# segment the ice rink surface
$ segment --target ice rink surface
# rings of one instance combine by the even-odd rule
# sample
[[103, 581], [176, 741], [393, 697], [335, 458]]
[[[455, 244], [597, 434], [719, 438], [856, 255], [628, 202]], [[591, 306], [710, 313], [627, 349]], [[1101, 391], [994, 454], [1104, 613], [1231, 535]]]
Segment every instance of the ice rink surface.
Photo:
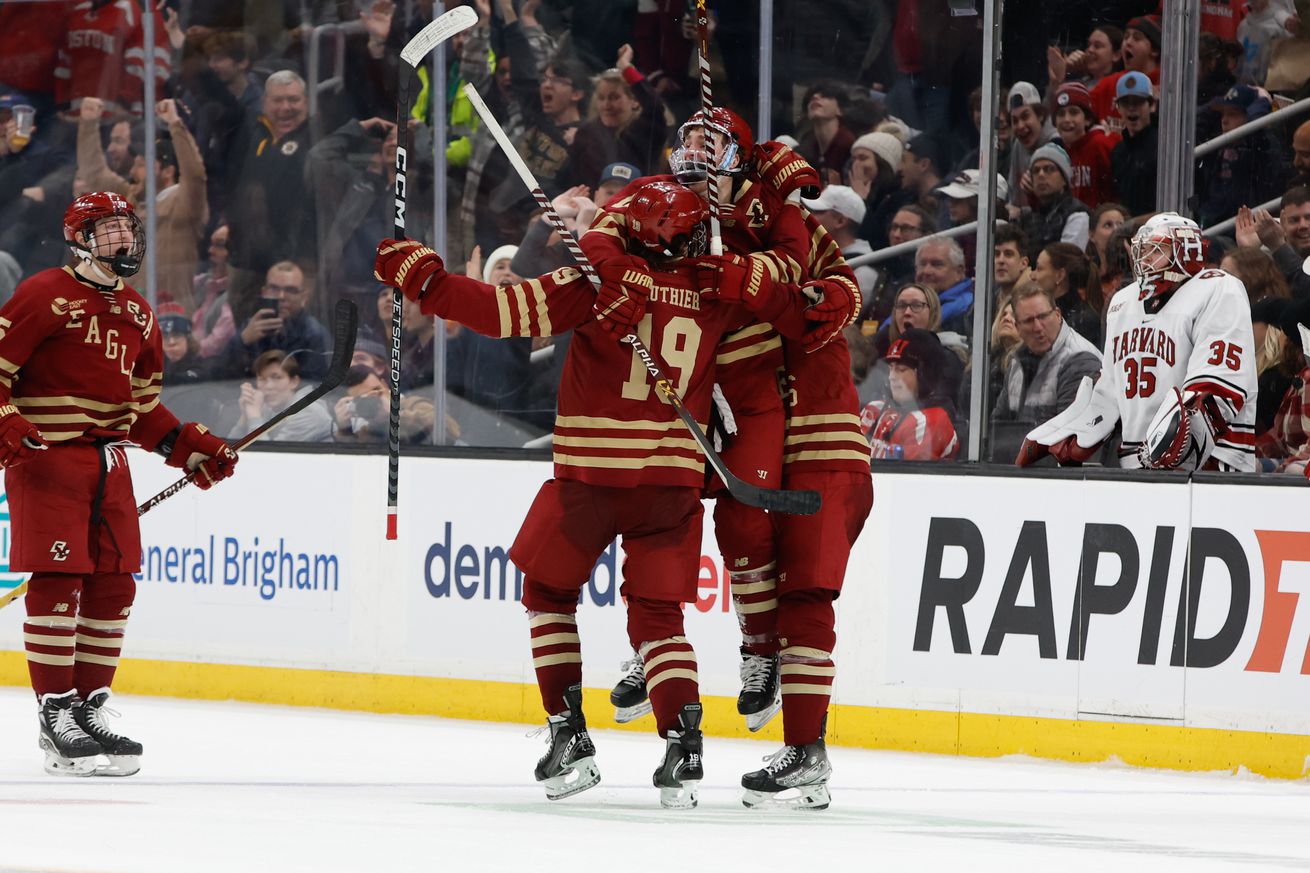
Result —
[[661, 809], [649, 779], [663, 748], [653, 734], [597, 732], [601, 786], [570, 799], [548, 803], [530, 774], [546, 742], [522, 726], [226, 703], [123, 697], [113, 701], [124, 714], [114, 725], [146, 746], [142, 773], [128, 779], [47, 777], [41, 769], [34, 705], [27, 691], [0, 688], [0, 811], [0, 873], [300, 873], [439, 871], [797, 871], [1212, 871], [1310, 870], [1310, 784], [1222, 774], [1193, 774], [1018, 759], [975, 759], [833, 748], [832, 808], [824, 812], [748, 811], [739, 802], [738, 777], [776, 747], [758, 742], [708, 739], [700, 809], [676, 813]]

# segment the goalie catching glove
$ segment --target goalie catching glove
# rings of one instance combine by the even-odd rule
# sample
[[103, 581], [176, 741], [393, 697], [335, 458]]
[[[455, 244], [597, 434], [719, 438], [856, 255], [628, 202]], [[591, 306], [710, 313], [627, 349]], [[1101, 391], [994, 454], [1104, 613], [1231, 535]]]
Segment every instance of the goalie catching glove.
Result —
[[425, 294], [433, 281], [440, 281], [446, 274], [443, 261], [435, 251], [415, 240], [400, 240], [388, 238], [378, 244], [374, 273], [376, 279], [383, 283], [400, 289], [406, 298], [416, 302]]
[[606, 330], [620, 338], [633, 333], [644, 316], [654, 282], [646, 261], [636, 257], [620, 257], [611, 259], [596, 265], [596, 271], [602, 281], [593, 308], [596, 318]]
[[16, 407], [10, 404], [0, 406], [0, 466], [5, 467], [15, 466], [32, 458], [37, 452], [45, 449], [47, 445], [39, 430], [19, 413]]
[[1148, 430], [1147, 437], [1136, 453], [1143, 468], [1197, 470], [1204, 466], [1214, 451], [1216, 439], [1228, 430], [1217, 398], [1212, 394], [1189, 391], [1185, 393], [1174, 387], [1170, 397], [1157, 411]]
[[157, 450], [166, 457], [166, 463], [170, 466], [195, 472], [194, 483], [203, 490], [207, 490], [219, 481], [232, 475], [239, 457], [226, 442], [212, 434], [201, 424], [193, 422], [180, 426], [161, 442]]

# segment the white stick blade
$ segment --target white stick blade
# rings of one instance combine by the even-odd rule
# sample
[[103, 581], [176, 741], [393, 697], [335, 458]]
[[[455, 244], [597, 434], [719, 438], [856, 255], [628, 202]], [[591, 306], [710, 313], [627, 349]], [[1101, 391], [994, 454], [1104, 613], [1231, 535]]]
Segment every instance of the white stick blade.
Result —
[[1298, 323], [1297, 326], [1301, 337], [1303, 353], [1306, 357], [1308, 365], [1310, 365], [1310, 330], [1306, 325]]
[[402, 59], [412, 67], [416, 67], [432, 50], [455, 34], [475, 25], [478, 20], [477, 14], [471, 6], [460, 6], [446, 12], [425, 27], [411, 39], [401, 52]]

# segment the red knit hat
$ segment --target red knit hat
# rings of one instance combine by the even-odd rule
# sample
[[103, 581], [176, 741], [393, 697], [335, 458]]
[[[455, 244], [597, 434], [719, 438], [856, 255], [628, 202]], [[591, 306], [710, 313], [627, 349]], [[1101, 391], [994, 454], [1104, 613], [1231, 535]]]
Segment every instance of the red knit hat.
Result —
[[1056, 90], [1053, 101], [1054, 110], [1070, 106], [1081, 108], [1091, 124], [1096, 124], [1099, 120], [1094, 109], [1090, 92], [1082, 83], [1070, 82], [1062, 85]]

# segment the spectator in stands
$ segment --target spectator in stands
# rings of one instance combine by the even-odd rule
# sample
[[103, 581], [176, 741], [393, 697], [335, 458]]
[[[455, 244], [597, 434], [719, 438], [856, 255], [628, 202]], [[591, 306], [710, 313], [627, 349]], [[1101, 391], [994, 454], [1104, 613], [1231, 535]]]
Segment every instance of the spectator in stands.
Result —
[[[951, 226], [956, 227], [978, 220], [978, 201], [982, 191], [982, 182], [979, 169], [965, 169], [948, 183], [936, 189], [936, 193], [945, 201]], [[1008, 197], [1008, 185], [1005, 178], [997, 174], [996, 198], [1003, 203]]]
[[865, 239], [872, 220], [881, 207], [887, 210], [880, 231], [885, 239], [887, 221], [897, 208], [907, 202], [906, 196], [897, 196], [903, 191], [899, 175], [903, 154], [903, 145], [894, 135], [882, 132], [872, 132], [861, 136], [852, 143], [846, 182], [865, 202], [866, 216], [858, 234]]
[[1100, 350], [1065, 323], [1051, 292], [1033, 281], [1015, 287], [1012, 298], [1015, 320], [1022, 344], [1013, 357], [1005, 376], [1005, 384], [993, 413], [995, 419], [1043, 422], [1068, 407], [1073, 400], [1083, 377], [1096, 378], [1101, 366]]
[[[41, 244], [42, 229], [52, 227], [58, 232], [63, 208], [67, 205], [73, 172], [67, 165], [67, 154], [38, 138], [35, 119], [26, 135], [20, 134], [14, 110], [25, 113], [36, 111], [27, 102], [28, 98], [5, 94], [0, 96], [0, 299], [8, 300], [20, 278], [48, 266], [54, 266], [48, 247]], [[65, 249], [57, 258], [59, 264], [67, 260], [67, 253], [60, 237], [60, 247]]]
[[[156, 115], [167, 127], [170, 138], [157, 141], [155, 173], [158, 190], [155, 207], [158, 219], [155, 245], [160, 296], [179, 302], [189, 313], [195, 308], [193, 284], [197, 265], [197, 247], [208, 219], [206, 196], [205, 170], [196, 144], [180, 115], [176, 101], [167, 98], [156, 105]], [[113, 191], [124, 195], [142, 209], [145, 192], [144, 178], [130, 180], [114, 174], [108, 167], [101, 145], [99, 123], [105, 105], [96, 97], [85, 97], [81, 103], [78, 133], [78, 171], [92, 190]]]
[[1034, 153], [1031, 168], [1022, 180], [1029, 191], [1032, 205], [1019, 208], [1016, 219], [1029, 238], [1029, 255], [1033, 256], [1044, 247], [1054, 242], [1069, 242], [1081, 248], [1086, 246], [1089, 238], [1089, 211], [1086, 205], [1072, 196], [1069, 187], [1072, 168], [1068, 154], [1057, 143], [1048, 143]]
[[1292, 162], [1295, 178], [1289, 183], [1289, 187], [1310, 185], [1310, 121], [1306, 121], [1297, 127], [1292, 140], [1293, 156]]
[[1112, 202], [1100, 204], [1092, 213], [1089, 222], [1089, 240], [1085, 251], [1099, 269], [1104, 273], [1103, 268], [1107, 261], [1107, 246], [1114, 231], [1128, 219], [1129, 215], [1126, 208], [1120, 204]]
[[817, 83], [808, 89], [803, 99], [805, 119], [810, 127], [800, 136], [797, 151], [818, 171], [822, 185], [840, 183], [855, 137], [843, 123], [842, 114], [849, 104], [849, 92], [843, 85], [830, 80]]
[[889, 367], [888, 375], [890, 399], [870, 401], [861, 414], [861, 429], [870, 440], [873, 459], [938, 461], [955, 459], [960, 444], [954, 426], [955, 406], [946, 375], [948, 365], [947, 354], [936, 334], [927, 329], [911, 328], [891, 344], [885, 357]]
[[662, 103], [642, 74], [631, 64], [632, 48], [626, 44], [620, 48], [615, 68], [602, 73], [596, 78], [589, 120], [579, 127], [570, 146], [568, 167], [560, 172], [564, 185], [587, 184], [599, 177], [606, 165], [616, 162], [636, 164], [646, 175], [663, 167], [663, 146], [669, 132]]
[[1080, 248], [1068, 243], [1054, 243], [1045, 247], [1038, 256], [1032, 272], [1032, 281], [1050, 293], [1053, 301], [1060, 308], [1063, 321], [1084, 337], [1094, 346], [1100, 347], [1103, 333], [1101, 315], [1104, 308], [1099, 278], [1090, 260]]
[[[203, 42], [203, 50], [207, 58], [207, 66], [195, 79], [195, 92], [188, 95], [195, 126], [195, 138], [205, 162], [210, 204], [215, 211], [224, 210], [232, 163], [236, 159], [233, 150], [250, 118], [258, 116], [263, 99], [263, 88], [251, 71], [253, 39], [245, 33], [222, 31], [211, 34]], [[114, 170], [123, 176], [123, 170]]]
[[282, 350], [297, 358], [297, 372], [309, 379], [320, 379], [327, 369], [327, 356], [331, 350], [331, 339], [327, 330], [307, 309], [311, 295], [302, 269], [292, 261], [280, 261], [267, 270], [260, 307], [228, 345], [226, 356], [228, 370], [238, 372], [248, 369], [251, 361], [270, 350]]
[[1120, 93], [1119, 84], [1123, 77], [1135, 74], [1148, 81], [1148, 87], [1158, 85], [1160, 72], [1159, 63], [1162, 38], [1160, 17], [1153, 15], [1132, 18], [1125, 28], [1120, 55], [1124, 67], [1122, 71], [1105, 76], [1091, 91], [1092, 103], [1096, 115], [1101, 119], [1123, 114], [1119, 105]]
[[[526, 276], [542, 275], [575, 263], [573, 257], [545, 213], [542, 209], [530, 223], [509, 267], [515, 275]], [[590, 189], [583, 184], [567, 190], [552, 200], [552, 206], [570, 232], [577, 236], [588, 228], [598, 209], [598, 204], [588, 196]], [[633, 165], [618, 163], [606, 166], [597, 195], [607, 202], [630, 180], [640, 175]]]
[[997, 226], [994, 232], [994, 251], [993, 276], [998, 311], [1009, 300], [1012, 290], [1023, 275], [1029, 270], [1030, 262], [1027, 252], [1028, 242], [1026, 234], [1016, 225], [1007, 223]]
[[[829, 184], [816, 199], [802, 199], [802, 203], [813, 213], [823, 227], [828, 230], [839, 247], [844, 258], [849, 259], [871, 253], [872, 249], [867, 241], [857, 238], [856, 232], [865, 215], [865, 201], [851, 188], [843, 185]], [[875, 292], [879, 281], [879, 272], [870, 265], [860, 265], [853, 268], [862, 293], [867, 297]]]
[[945, 238], [926, 241], [916, 252], [916, 282], [933, 290], [940, 300], [941, 330], [950, 331], [967, 336], [972, 316], [974, 293], [974, 280], [967, 277], [963, 250], [955, 240]]
[[[238, 404], [241, 414], [230, 435], [233, 439], [242, 437], [263, 424], [311, 389], [310, 385], [302, 387], [301, 372], [297, 359], [281, 349], [273, 349], [256, 356], [249, 371], [255, 378], [254, 383], [244, 382], [241, 386]], [[332, 417], [320, 401], [284, 420], [259, 437], [259, 440], [294, 442], [321, 442], [331, 438]]]
[[222, 352], [235, 333], [235, 325], [227, 297], [228, 276], [227, 263], [229, 230], [227, 224], [222, 224], [212, 232], [208, 252], [208, 269], [195, 277], [194, 285], [197, 305], [192, 318], [193, 334], [199, 344], [199, 352], [202, 357], [210, 358]]
[[[1244, 85], [1263, 86], [1274, 45], [1294, 32], [1290, 20], [1296, 16], [1271, 0], [1247, 0], [1246, 15], [1237, 26], [1236, 37], [1243, 50], [1243, 57], [1237, 72], [1237, 80]], [[1295, 27], [1299, 32], [1299, 19]]]
[[[389, 353], [382, 343], [367, 337], [357, 339], [351, 360], [351, 366], [359, 365], [368, 366], [380, 379], [387, 380], [390, 360]], [[432, 324], [432, 318], [427, 318], [428, 323]], [[402, 369], [404, 364], [402, 355]]]
[[[402, 369], [400, 381], [401, 391], [407, 391], [434, 384], [436, 323], [433, 318], [422, 313], [418, 303], [405, 298], [402, 311], [402, 351], [401, 355]], [[461, 326], [451, 321], [445, 321], [445, 328], [448, 338], [459, 332]], [[378, 296], [385, 294], [387, 298], [387, 324], [390, 318], [392, 288], [384, 287]]]
[[1254, 306], [1258, 302], [1267, 298], [1291, 299], [1291, 292], [1287, 282], [1270, 255], [1260, 248], [1243, 248], [1239, 246], [1224, 255], [1220, 264], [1220, 268], [1241, 280], [1245, 286], [1250, 303]]
[[[927, 134], [921, 134], [905, 144], [900, 170], [902, 186], [921, 204], [927, 206], [932, 202], [932, 194], [941, 183], [946, 166], [944, 145], [937, 137]], [[939, 203], [934, 221], [938, 227], [949, 226], [949, 213], [945, 205]]]
[[[1260, 130], [1197, 160], [1196, 177], [1197, 219], [1204, 227], [1232, 218], [1242, 204], [1250, 202], [1263, 203], [1275, 197], [1284, 187], [1284, 164], [1279, 143], [1267, 130]], [[1257, 88], [1239, 84], [1209, 104], [1209, 109], [1220, 114], [1221, 132], [1226, 133], [1271, 112], [1270, 101]]]
[[988, 393], [988, 409], [995, 409], [1001, 392], [1005, 384], [1005, 376], [1015, 353], [1023, 345], [1015, 320], [1013, 303], [1008, 294], [1004, 301], [998, 308], [993, 321], [990, 337], [990, 347]]
[[[939, 229], [935, 215], [916, 203], [911, 203], [901, 207], [893, 213], [887, 232], [887, 245], [900, 245], [934, 233]], [[891, 286], [896, 287], [914, 278], [915, 271], [914, 254], [908, 253], [882, 261], [881, 272], [885, 273]]]
[[564, 188], [559, 177], [568, 159], [569, 149], [582, 122], [582, 112], [589, 95], [591, 84], [585, 68], [576, 61], [564, 56], [555, 56], [547, 62], [541, 76], [535, 101], [526, 96], [521, 99], [525, 126], [520, 141], [520, 150], [530, 170], [546, 192], [552, 197]]
[[1009, 202], [1018, 207], [1029, 201], [1026, 196], [1028, 192], [1021, 184], [1035, 151], [1056, 138], [1057, 132], [1048, 117], [1048, 110], [1035, 86], [1027, 82], [1017, 82], [1010, 89], [1007, 100], [1014, 140], [1011, 150], [1007, 176], [1010, 192]]
[[[147, 108], [143, 105], [145, 77], [148, 73], [156, 78], [156, 95], [163, 95], [170, 72], [171, 53], [166, 29], [158, 6], [148, 6], [154, 21], [154, 46], [145, 46], [141, 9], [136, 4], [105, 2], [79, 3], [62, 14], [66, 35], [55, 66], [55, 104], [78, 110], [80, 99], [96, 97], [116, 116], [129, 114], [140, 117]], [[59, 11], [53, 10], [45, 14], [60, 15]]]
[[352, 365], [342, 383], [346, 394], [338, 399], [333, 408], [333, 420], [332, 437], [339, 442], [362, 443], [381, 443], [388, 438], [389, 418], [388, 389], [382, 378], [368, 365]]
[[1069, 79], [1091, 90], [1104, 78], [1122, 69], [1121, 50], [1124, 32], [1114, 25], [1100, 25], [1089, 34], [1086, 49], [1073, 51], [1066, 55], [1056, 46], [1048, 48], [1048, 78], [1051, 87], [1057, 87]]
[[161, 303], [156, 311], [156, 323], [160, 331], [164, 356], [163, 385], [170, 386], [207, 381], [211, 376], [208, 364], [199, 354], [199, 345], [192, 333], [191, 323], [182, 306], [176, 303]]
[[1157, 129], [1154, 116], [1156, 103], [1150, 80], [1140, 72], [1129, 72], [1118, 79], [1115, 104], [1123, 123], [1122, 141], [1111, 152], [1111, 164], [1120, 200], [1135, 216], [1155, 211], [1157, 171]]
[[111, 171], [122, 177], [129, 177], [138, 156], [133, 140], [131, 123], [122, 119], [109, 125], [107, 135], [102, 135], [106, 161]]
[[314, 201], [304, 179], [310, 143], [305, 82], [297, 73], [283, 69], [266, 79], [260, 118], [245, 123], [234, 149], [227, 202], [229, 233], [229, 302], [238, 323], [243, 323], [253, 315], [261, 278], [274, 263], [305, 258], [312, 264], [315, 244]]
[[1310, 297], [1310, 278], [1302, 268], [1305, 259], [1310, 256], [1310, 188], [1300, 186], [1289, 189], [1283, 196], [1280, 217], [1276, 219], [1265, 209], [1251, 210], [1244, 205], [1236, 216], [1235, 233], [1239, 248], [1257, 248], [1263, 244], [1288, 283], [1294, 298], [1301, 299]]
[[1055, 111], [1055, 123], [1061, 145], [1069, 155], [1071, 164], [1070, 189], [1073, 197], [1094, 210], [1101, 202], [1113, 201], [1116, 197], [1114, 180], [1109, 156], [1120, 139], [1119, 134], [1107, 135], [1098, 124], [1087, 89], [1082, 84], [1068, 83], [1058, 88], [1054, 97]]
[[[468, 330], [462, 330], [448, 335], [446, 363], [448, 389], [473, 403], [493, 411], [518, 412], [524, 408], [523, 399], [530, 381], [529, 362], [532, 341], [527, 338], [496, 339], [485, 337]], [[524, 281], [510, 267], [516, 251], [516, 246], [501, 246], [483, 261], [477, 249], [466, 265], [466, 275], [481, 275], [483, 281], [495, 286], [508, 286]]]

